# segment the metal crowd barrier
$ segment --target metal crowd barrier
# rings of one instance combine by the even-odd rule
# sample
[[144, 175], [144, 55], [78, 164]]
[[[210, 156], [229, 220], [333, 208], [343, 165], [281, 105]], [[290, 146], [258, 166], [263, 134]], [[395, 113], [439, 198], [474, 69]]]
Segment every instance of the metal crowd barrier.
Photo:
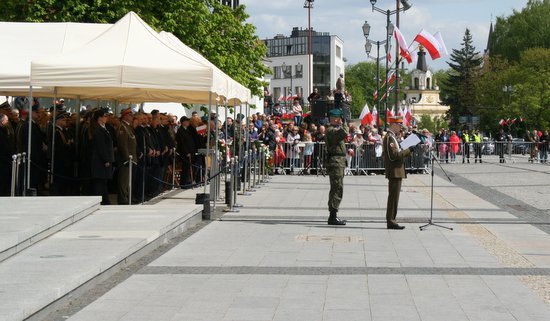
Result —
[[[291, 144], [287, 143], [279, 144], [278, 148], [282, 148], [285, 156], [283, 160], [277, 157], [278, 152], [273, 152], [274, 163], [273, 166], [276, 174], [296, 174], [300, 175], [317, 174], [323, 173], [326, 148], [324, 142], [312, 142], [310, 143], [303, 143]], [[379, 144], [366, 143], [359, 145], [351, 143], [346, 143], [347, 155], [347, 167], [345, 173], [349, 175], [366, 175], [372, 173], [382, 173], [384, 170], [384, 163], [382, 155], [382, 146]], [[428, 170], [429, 150], [425, 145], [420, 145], [416, 147], [412, 157], [406, 159], [405, 164], [406, 169], [410, 172]]]
[[520, 141], [491, 141], [486, 140], [481, 142], [458, 143], [438, 142], [434, 142], [434, 151], [440, 162], [445, 163], [473, 162], [486, 160], [493, 162], [498, 161], [503, 163], [508, 162], [524, 161], [546, 163], [548, 158], [548, 154], [549, 146], [539, 143]]
[[27, 160], [26, 157], [26, 153], [21, 153], [12, 155], [11, 190], [10, 197], [21, 196], [25, 195], [26, 188], [25, 184], [26, 184], [27, 171], [26, 170], [27, 166], [26, 165]]

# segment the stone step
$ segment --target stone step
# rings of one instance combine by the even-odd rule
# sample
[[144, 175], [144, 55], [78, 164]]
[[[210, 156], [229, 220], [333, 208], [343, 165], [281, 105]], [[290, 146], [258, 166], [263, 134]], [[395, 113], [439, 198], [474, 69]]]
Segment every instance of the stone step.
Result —
[[86, 197], [0, 197], [0, 262], [16, 254], [30, 246], [85, 217], [99, 209], [101, 198], [96, 196], [89, 196]]
[[85, 285], [94, 284], [103, 280], [156, 248], [168, 240], [200, 222], [202, 207], [192, 204], [184, 204], [176, 206], [149, 205], [121, 206], [101, 206], [99, 210], [70, 226], [54, 234], [24, 251], [7, 259], [0, 263], [0, 320], [20, 320], [28, 318], [39, 319], [57, 306], [54, 302], [60, 303], [63, 297]]

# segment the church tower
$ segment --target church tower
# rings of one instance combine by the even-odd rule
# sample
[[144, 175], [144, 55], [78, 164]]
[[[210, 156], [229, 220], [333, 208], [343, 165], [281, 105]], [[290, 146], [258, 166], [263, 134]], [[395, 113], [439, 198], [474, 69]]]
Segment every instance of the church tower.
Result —
[[413, 114], [415, 118], [420, 119], [420, 116], [426, 114], [432, 118], [438, 117], [442, 118], [450, 107], [442, 105], [439, 96], [440, 91], [434, 78], [431, 70], [429, 70], [426, 61], [426, 53], [421, 45], [419, 49], [416, 68], [411, 73], [411, 83], [405, 87], [404, 92], [406, 96], [406, 102]]

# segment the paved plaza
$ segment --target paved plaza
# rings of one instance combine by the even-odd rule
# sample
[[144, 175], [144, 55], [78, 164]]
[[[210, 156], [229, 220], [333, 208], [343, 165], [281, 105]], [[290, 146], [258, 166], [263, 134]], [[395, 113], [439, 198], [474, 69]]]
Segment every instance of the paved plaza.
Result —
[[398, 218], [407, 228], [402, 231], [385, 229], [387, 182], [383, 176], [346, 176], [343, 205], [339, 215], [349, 221], [346, 227], [326, 226], [327, 210], [328, 176], [273, 176], [248, 196], [238, 196], [239, 212], [218, 214], [223, 207], [216, 206], [214, 220], [138, 270], [75, 314], [62, 317], [75, 321], [102, 320], [398, 320], [550, 320], [550, 236], [549, 202], [550, 165], [515, 163], [499, 164], [488, 159], [482, 164], [443, 164], [453, 182], [448, 181], [437, 167], [434, 179], [434, 222], [453, 229], [430, 226], [422, 232], [419, 227], [427, 222], [430, 215], [430, 175], [410, 175], [403, 183]]

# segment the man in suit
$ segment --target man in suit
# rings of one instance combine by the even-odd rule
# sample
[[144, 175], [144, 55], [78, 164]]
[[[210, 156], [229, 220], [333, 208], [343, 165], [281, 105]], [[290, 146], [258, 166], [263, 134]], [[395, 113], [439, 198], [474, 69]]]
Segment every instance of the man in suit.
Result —
[[181, 125], [177, 132], [176, 136], [177, 146], [177, 150], [179, 157], [182, 162], [181, 185], [183, 187], [189, 187], [189, 185], [193, 183], [193, 167], [196, 151], [197, 151], [192, 131], [190, 124], [190, 119], [183, 115], [180, 119], [180, 123]]
[[111, 135], [106, 127], [106, 123], [109, 116], [109, 111], [105, 108], [101, 108], [95, 112], [93, 119], [95, 123], [93, 125], [94, 129], [92, 133], [92, 150], [91, 165], [92, 187], [93, 195], [102, 195], [102, 205], [110, 205], [108, 190], [108, 181], [112, 179], [113, 173], [114, 152], [113, 141]]
[[[46, 181], [46, 173], [48, 161], [46, 154], [48, 147], [45, 134], [41, 129], [38, 123], [45, 117], [45, 112], [40, 110], [39, 104], [35, 103], [32, 107], [31, 127], [30, 158], [31, 165], [30, 170], [30, 185], [27, 187], [37, 190], [35, 191], [42, 190], [43, 186]], [[28, 152], [29, 134], [29, 129], [28, 118], [27, 122], [23, 123], [18, 134], [17, 141], [21, 143], [20, 150], [19, 152]]]
[[346, 225], [346, 221], [338, 218], [337, 214], [343, 195], [343, 186], [344, 170], [346, 166], [346, 150], [345, 143], [349, 130], [348, 126], [342, 119], [343, 115], [341, 109], [335, 109], [329, 110], [330, 124], [327, 130], [326, 137], [326, 154], [327, 159], [325, 163], [329, 177], [330, 187], [328, 203], [329, 211], [328, 225]]
[[[129, 185], [129, 178], [131, 174], [133, 179], [136, 171], [137, 153], [137, 147], [135, 131], [132, 125], [134, 117], [132, 109], [129, 107], [121, 111], [121, 123], [118, 129], [117, 134], [118, 147], [117, 150], [117, 162], [119, 167], [117, 197], [118, 204], [130, 204]], [[132, 173], [130, 173], [130, 168], [129, 164], [130, 160], [130, 156], [132, 156]]]
[[12, 155], [15, 154], [15, 147], [12, 141], [9, 136], [9, 123], [8, 116], [3, 113], [0, 113], [0, 196], [7, 196], [11, 195], [11, 187], [12, 165]]
[[404, 158], [411, 155], [413, 147], [403, 150], [401, 148], [399, 142], [403, 132], [403, 118], [399, 116], [388, 118], [390, 126], [388, 131], [383, 140], [383, 153], [385, 169], [385, 176], [388, 180], [388, 194], [386, 214], [387, 226], [388, 229], [396, 229], [400, 230], [406, 228], [397, 223], [396, 218], [402, 181], [403, 178], [406, 178], [406, 173], [404, 163]]

